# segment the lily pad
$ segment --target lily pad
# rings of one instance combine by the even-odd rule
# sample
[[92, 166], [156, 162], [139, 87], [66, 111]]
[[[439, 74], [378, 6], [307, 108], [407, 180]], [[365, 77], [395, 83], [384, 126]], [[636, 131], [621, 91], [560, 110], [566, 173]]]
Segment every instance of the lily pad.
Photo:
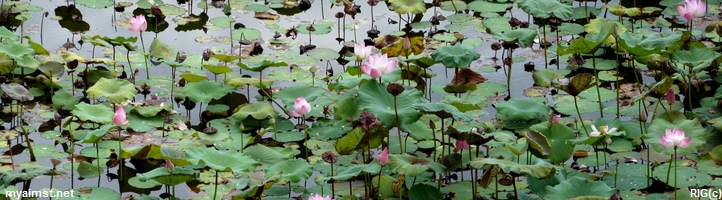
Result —
[[480, 58], [480, 54], [475, 51], [464, 46], [460, 44], [457, 44], [453, 46], [442, 46], [435, 50], [431, 53], [431, 57], [435, 60], [442, 63], [446, 68], [468, 68], [472, 62]]
[[579, 197], [602, 197], [606, 199], [611, 196], [615, 193], [615, 189], [613, 189], [608, 186], [603, 182], [599, 181], [590, 181], [582, 177], [574, 176], [567, 180], [562, 182], [554, 187], [546, 187], [547, 196], [544, 198], [553, 199], [573, 199]]
[[135, 86], [127, 80], [114, 79], [108, 79], [101, 77], [98, 82], [87, 90], [88, 97], [92, 99], [98, 99], [104, 97], [111, 102], [116, 103], [120, 103], [127, 100], [134, 98], [137, 93]]
[[332, 60], [338, 58], [339, 56], [338, 52], [335, 51], [331, 49], [325, 48], [316, 48], [306, 52], [306, 54], [312, 58], [319, 60]]
[[287, 180], [292, 183], [297, 183], [301, 181], [305, 180], [310, 177], [314, 169], [313, 166], [304, 160], [292, 159], [294, 160], [286, 160], [282, 162], [279, 162], [270, 167], [266, 172], [266, 178], [280, 174], [281, 176], [280, 180]]
[[24, 86], [16, 83], [11, 83], [7, 84], [4, 84], [0, 85], [0, 89], [11, 98], [20, 101], [24, 102], [29, 101], [33, 101], [34, 97]]
[[187, 96], [191, 101], [196, 102], [201, 102], [208, 103], [214, 99], [219, 99], [236, 89], [231, 86], [215, 82], [204, 80], [196, 82], [188, 83], [183, 90], [183, 94]]
[[371, 81], [368, 81], [360, 86], [359, 91], [358, 106], [362, 109], [367, 109], [369, 112], [374, 113], [384, 126], [391, 127], [396, 126], [396, 116], [395, 106], [398, 113], [398, 118], [401, 124], [407, 124], [412, 123], [418, 119], [422, 114], [413, 108], [412, 104], [424, 102], [423, 94], [417, 90], [407, 90], [396, 97], [396, 104], [394, 104], [394, 97], [386, 91], [386, 87], [382, 87], [375, 79]]
[[200, 147], [198, 148], [194, 148], [184, 149], [187, 160], [194, 164], [203, 164], [219, 172], [227, 172], [231, 171], [239, 173], [253, 172], [251, 170], [255, 169], [257, 163], [251, 158], [239, 152], [235, 151], [221, 152], [213, 148]]

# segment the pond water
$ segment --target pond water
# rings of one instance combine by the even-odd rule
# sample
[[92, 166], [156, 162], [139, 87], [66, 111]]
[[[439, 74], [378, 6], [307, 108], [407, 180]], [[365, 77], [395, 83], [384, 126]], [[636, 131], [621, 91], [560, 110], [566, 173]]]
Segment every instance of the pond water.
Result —
[[[81, 62], [76, 70], [65, 67], [57, 85], [77, 100], [86, 94], [83, 88], [70, 89], [81, 72], [87, 77], [105, 77], [126, 82], [109, 81], [93, 98], [81, 107], [57, 109], [39, 104], [26, 106], [23, 116], [42, 166], [52, 166], [51, 157], [62, 161], [58, 168], [65, 172], [53, 178], [45, 174], [24, 182], [7, 181], [5, 190], [23, 189], [46, 190], [50, 181], [55, 189], [97, 188], [84, 197], [91, 198], [107, 195], [129, 197], [164, 198], [171, 194], [180, 199], [210, 199], [218, 189], [217, 199], [257, 196], [269, 199], [283, 199], [333, 191], [337, 199], [366, 194], [363, 181], [381, 173], [386, 175], [373, 180], [379, 198], [392, 199], [398, 195], [396, 182], [405, 178], [407, 196], [437, 185], [438, 168], [445, 165], [463, 169], [445, 173], [443, 187], [427, 195], [452, 199], [472, 199], [470, 176], [482, 177], [487, 165], [506, 167], [513, 165], [490, 160], [506, 160], [531, 166], [528, 171], [512, 171], [524, 175], [512, 182], [519, 185], [521, 193], [547, 199], [557, 197], [539, 192], [539, 186], [547, 183], [527, 181], [525, 176], [550, 170], [533, 164], [542, 159], [570, 171], [570, 178], [585, 171], [571, 167], [572, 162], [588, 166], [595, 171], [613, 163], [612, 157], [634, 158], [648, 164], [649, 150], [638, 141], [644, 137], [637, 122], [640, 104], [655, 110], [663, 99], [641, 98], [638, 83], [648, 85], [647, 93], [660, 82], [659, 70], [650, 72], [644, 64], [614, 72], [619, 66], [631, 66], [626, 55], [617, 60], [607, 41], [598, 51], [556, 56], [556, 49], [583, 35], [589, 38], [613, 26], [653, 39], [635, 43], [646, 48], [674, 43], [661, 38], [682, 38], [681, 30], [665, 28], [662, 36], [653, 36], [658, 27], [683, 26], [682, 22], [642, 21], [638, 27], [626, 19], [620, 24], [611, 25], [620, 18], [607, 12], [602, 1], [578, 1], [561, 4], [573, 7], [555, 32], [533, 20], [520, 6], [522, 1], [459, 1], [431, 2], [400, 0], [398, 8], [383, 0], [371, 9], [367, 2], [347, 2], [361, 6], [359, 11], [336, 0], [298, 1], [269, 0], [189, 1], [154, 0], [166, 19], [148, 18], [148, 29], [134, 45], [136, 52], [129, 53], [120, 43], [115, 49], [104, 47], [100, 40], [88, 41], [91, 37], [139, 37], [128, 29], [130, 16], [154, 13], [149, 0], [127, 2], [100, 0], [76, 0], [72, 2], [57, 1], [27, 2], [30, 17], [21, 27], [4, 17], [5, 26], [39, 44], [49, 52], [50, 56], [37, 56], [41, 64], [48, 61], [70, 62], [75, 55], [86, 58], [106, 58], [87, 66]], [[400, 51], [405, 34], [411, 36], [411, 51], [418, 51], [421, 56], [397, 56], [401, 66], [412, 62], [411, 72], [398, 70], [375, 81], [359, 70], [353, 58], [353, 44], [363, 44], [373, 28], [383, 37], [402, 36], [383, 45], [380, 38], [374, 51]], [[118, 166], [106, 167], [109, 155], [117, 153], [118, 133], [105, 112], [120, 97], [134, 102], [124, 104], [130, 124], [124, 127], [124, 177], [119, 177]], [[17, 77], [24, 73], [36, 76], [42, 73], [17, 67], [6, 79], [25, 84], [37, 101], [50, 105], [72, 97], [49, 93], [50, 88]], [[591, 122], [598, 127], [617, 125], [627, 135], [614, 135], [609, 147], [596, 143], [601, 153], [584, 142]], [[679, 2], [610, 1], [610, 5], [645, 8], [644, 16], [671, 16]], [[601, 92], [590, 84], [594, 79], [583, 81], [587, 87], [574, 98], [554, 84], [587, 73], [603, 81]], [[670, 103], [668, 109], [713, 108], [708, 92], [690, 102], [678, 79], [673, 90], [684, 102]], [[10, 140], [13, 149], [5, 152], [3, 176], [8, 177], [10, 163], [31, 163], [24, 139]], [[220, 55], [244, 55], [240, 62], [257, 69], [261, 62], [285, 62], [279, 66], [256, 72], [236, 66], [237, 58], [223, 64], [223, 56], [203, 60], [205, 51]], [[389, 148], [392, 160], [381, 168], [375, 158], [359, 165], [363, 142], [373, 143], [369, 156], [378, 157], [381, 145]], [[309, 98], [311, 110], [305, 123], [284, 113], [294, 110], [294, 101], [299, 95]], [[477, 187], [476, 192], [487, 198], [513, 197], [516, 192], [509, 186], [491, 185], [487, 188]], [[394, 102], [384, 89], [389, 82], [402, 83], [407, 90], [397, 97], [405, 108], [394, 116]], [[74, 129], [85, 144], [75, 146], [75, 154], [81, 155], [72, 164], [68, 158], [68, 129]], [[162, 166], [167, 158], [179, 168], [175, 176], [147, 173]], [[141, 173], [158, 180], [169, 177], [182, 184], [170, 188], [158, 183], [141, 183]], [[364, 132], [363, 109], [377, 116], [381, 125]], [[258, 92], [259, 78], [272, 83], [273, 102]], [[332, 165], [323, 154], [326, 150], [339, 153], [336, 176], [328, 174]], [[552, 111], [560, 116], [561, 125], [538, 129]], [[695, 19], [693, 35], [702, 36], [701, 29], [713, 20], [710, 13], [707, 18]], [[5, 128], [17, 130], [16, 116], [5, 111], [2, 117]], [[307, 125], [312, 156], [306, 161], [302, 125]], [[657, 194], [671, 191], [657, 191], [634, 185], [623, 188], [626, 196], [637, 190]], [[650, 126], [655, 130], [680, 126], [697, 128], [686, 121]], [[421, 57], [440, 61], [423, 70], [413, 61]], [[551, 45], [546, 59], [539, 43], [545, 30]], [[470, 141], [472, 150], [450, 153], [452, 147], [461, 148], [461, 137]], [[458, 74], [447, 62], [458, 63], [465, 58], [473, 58]], [[128, 99], [125, 83], [147, 92]], [[633, 180], [665, 185], [657, 174]], [[529, 23], [527, 28], [510, 28], [512, 16]], [[147, 71], [141, 53], [147, 49], [154, 59]], [[169, 64], [178, 55], [187, 55], [181, 67], [173, 68]], [[539, 2], [539, 7], [556, 11], [551, 0], [526, 0]], [[606, 20], [594, 21], [588, 30], [586, 11]], [[709, 148], [696, 144], [702, 155], [685, 155], [692, 160], [705, 156]], [[308, 30], [302, 30], [310, 24], [317, 26], [310, 37], [315, 49], [310, 51]], [[59, 113], [57, 118], [70, 125], [62, 128], [52, 121], [54, 113]], [[12, 13], [26, 4], [5, 2]], [[719, 116], [697, 112], [696, 118], [710, 120]], [[649, 110], [649, 115], [673, 118], [665, 112]], [[346, 179], [319, 184], [316, 180], [329, 177]], [[398, 137], [396, 121], [407, 123], [402, 126], [404, 138]], [[398, 14], [394, 10], [421, 10], [420, 14]], [[618, 182], [595, 181], [612, 190]], [[494, 51], [492, 43], [503, 40], [503, 50]], [[298, 27], [296, 38], [286, 36], [289, 29]], [[252, 39], [243, 45], [238, 43], [241, 34]], [[422, 81], [425, 86], [423, 94], [413, 88]], [[192, 129], [181, 132], [177, 120]], [[124, 68], [129, 79], [116, 79]], [[442, 52], [435, 51], [453, 45], [460, 48]], [[616, 95], [617, 84], [627, 84], [622, 87], [621, 97]], [[1, 31], [5, 43], [13, 42], [10, 36]], [[90, 173], [100, 164], [103, 175]], [[188, 108], [191, 99], [206, 99]], [[100, 160], [93, 144], [100, 141]], [[260, 55], [248, 56], [257, 53], [254, 42], [263, 49]], [[422, 78], [425, 71], [435, 73], [430, 79]], [[89, 137], [100, 130], [102, 139]], [[186, 169], [195, 177], [181, 177]], [[211, 69], [230, 70], [215, 75]], [[234, 110], [238, 105], [247, 103], [246, 109]], [[623, 101], [621, 115], [618, 110], [617, 101]], [[482, 170], [470, 170], [465, 164], [470, 164]], [[694, 132], [696, 141], [705, 134]], [[698, 75], [697, 80], [716, 79]], [[170, 98], [172, 87], [178, 100]], [[269, 182], [265, 191], [257, 186]], [[442, 154], [451, 158], [435, 161]], [[510, 58], [506, 48], [515, 48]], [[480, 160], [483, 156], [504, 158]], [[494, 197], [496, 187], [503, 192]], [[444, 29], [447, 33], [429, 34]], [[714, 40], [718, 35], [704, 34]], [[107, 64], [114, 59], [116, 68]], [[606, 191], [589, 196], [607, 195]], [[578, 118], [591, 121], [579, 123]], [[130, 68], [139, 69], [134, 75]]]

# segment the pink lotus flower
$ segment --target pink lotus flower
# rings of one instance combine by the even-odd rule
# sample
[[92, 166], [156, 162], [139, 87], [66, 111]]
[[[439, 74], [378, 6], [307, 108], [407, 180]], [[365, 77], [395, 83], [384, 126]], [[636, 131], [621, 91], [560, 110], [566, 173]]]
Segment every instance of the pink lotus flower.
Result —
[[378, 78], [385, 74], [392, 73], [397, 64], [397, 60], [389, 60], [386, 54], [380, 55], [382, 56], [374, 55], [370, 56], [366, 63], [359, 68], [368, 75], [374, 78]]
[[670, 105], [674, 104], [676, 100], [674, 92], [672, 89], [669, 89], [666, 95], [666, 100], [669, 105]]
[[707, 6], [705, 3], [700, 0], [685, 0], [685, 5], [683, 6], [677, 6], [677, 9], [680, 15], [689, 21], [693, 20], [696, 17], [701, 17], [705, 15], [706, 8]]
[[144, 15], [141, 14], [130, 18], [130, 26], [129, 30], [134, 33], [141, 32], [145, 31], [147, 28], [147, 23]]
[[559, 124], [558, 116], [554, 114], [552, 114], [551, 121], [557, 124]]
[[677, 129], [679, 128], [674, 128], [673, 130], [667, 129], [666, 128], [666, 132], [665, 136], [660, 136], [660, 143], [666, 148], [677, 147], [681, 148], [685, 148], [689, 146], [692, 138], [686, 137], [684, 131]]
[[[616, 131], [618, 129], [616, 128], [610, 128], [607, 126], [600, 126], [600, 129], [598, 130], [595, 125], [591, 125], [593, 132], [589, 133], [589, 135], [590, 137], [603, 136]], [[608, 138], [606, 141], [607, 144], [612, 144], [612, 142], [611, 138]]]
[[305, 115], [310, 112], [311, 108], [311, 105], [306, 101], [304, 97], [298, 97], [295, 102], [294, 107], [295, 110], [289, 112], [294, 117], [300, 117]]
[[388, 160], [389, 156], [388, 148], [386, 148], [379, 154], [378, 158], [378, 162], [383, 166], [386, 166], [388, 164]]
[[309, 200], [335, 200], [329, 196], [322, 196], [318, 194], [314, 195], [310, 195], [309, 197]]
[[403, 44], [403, 49], [406, 50], [410, 49], [411, 48], [411, 44], [410, 40], [408, 36], [406, 36]]
[[369, 56], [372, 52], [372, 46], [368, 46], [355, 44], [354, 47], [354, 53], [358, 62], [365, 59], [369, 57]]
[[170, 160], [166, 160], [166, 161], [163, 166], [165, 167], [167, 171], [172, 173], [174, 170], [174, 165]]
[[456, 146], [453, 151], [455, 153], [461, 150], [470, 150], [470, 146], [466, 140], [456, 140]]
[[122, 106], [119, 106], [117, 109], [115, 114], [112, 119], [113, 123], [118, 126], [124, 126], [128, 125], [129, 122], [126, 119], [126, 114]]

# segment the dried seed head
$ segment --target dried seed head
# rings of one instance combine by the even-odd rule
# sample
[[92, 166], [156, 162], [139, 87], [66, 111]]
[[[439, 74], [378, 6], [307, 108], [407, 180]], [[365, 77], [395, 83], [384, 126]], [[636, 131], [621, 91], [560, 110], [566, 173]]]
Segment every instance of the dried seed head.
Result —
[[346, 15], [342, 12], [337, 12], [335, 15], [336, 18], [340, 18], [339, 19], [344, 17]]
[[58, 159], [52, 158], [51, 159], [51, 163], [52, 163], [54, 167], [60, 164], [61, 164], [62, 161]]
[[322, 154], [322, 158], [325, 162], [330, 163], [334, 163], [338, 161], [338, 156], [334, 154], [334, 153], [330, 151], [327, 151]]
[[204, 129], [204, 133], [209, 134], [213, 134], [217, 132], [218, 130], [215, 128], [210, 126]]
[[368, 5], [372, 6], [376, 6], [379, 2], [378, 0], [368, 0], [367, 3]]
[[501, 50], [502, 46], [499, 42], [495, 42], [491, 44], [491, 49], [495, 51]]
[[401, 84], [395, 83], [390, 83], [387, 87], [387, 92], [393, 95], [393, 96], [397, 96], [402, 93], [405, 89]]

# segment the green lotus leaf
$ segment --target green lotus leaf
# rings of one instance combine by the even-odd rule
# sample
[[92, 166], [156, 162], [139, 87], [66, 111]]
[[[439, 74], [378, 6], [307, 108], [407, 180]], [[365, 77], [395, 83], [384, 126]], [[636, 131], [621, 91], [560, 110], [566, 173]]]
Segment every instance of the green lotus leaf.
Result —
[[241, 58], [240, 56], [229, 55], [225, 54], [215, 54], [210, 56], [212, 57], [210, 58], [214, 58], [219, 60], [223, 62], [232, 62], [237, 60]]
[[458, 0], [454, 0], [453, 2], [451, 1], [445, 1], [440, 3], [440, 6], [441, 10], [448, 11], [456, 11], [463, 10], [467, 9], [467, 5], [466, 2]]
[[442, 165], [430, 159], [425, 158], [421, 158], [406, 154], [401, 155], [391, 154], [389, 156], [388, 166], [393, 173], [404, 174], [407, 176], [415, 177], [419, 176], [423, 174], [429, 170], [431, 170], [437, 173], [441, 173], [444, 172], [445, 167]]
[[[54, 153], [56, 149], [55, 146], [47, 144], [36, 144], [32, 146], [34, 155], [37, 158], [42, 158], [49, 157]], [[26, 156], [30, 156], [30, 151], [25, 151], [25, 153], [28, 155]]]
[[562, 19], [566, 19], [571, 17], [573, 13], [572, 5], [562, 3], [557, 0], [527, 0], [520, 3], [519, 6], [523, 11], [530, 14], [535, 17], [544, 19], [549, 18], [553, 12], [555, 16]]
[[7, 43], [0, 43], [0, 52], [5, 54], [10, 57], [14, 59], [20, 59], [24, 56], [31, 56], [35, 54], [35, 50], [29, 45], [15, 42], [9, 42]]
[[294, 159], [292, 160], [286, 160], [282, 162], [279, 162], [270, 167], [266, 172], [266, 178], [268, 178], [280, 174], [281, 176], [280, 180], [287, 180], [292, 183], [297, 183], [305, 180], [310, 177], [314, 170], [313, 166], [308, 163], [307, 161], [303, 160]]
[[675, 167], [672, 165], [673, 169], [673, 173], [667, 175], [667, 171], [669, 170], [670, 165], [675, 163], [676, 162], [668, 162], [654, 168], [653, 174], [656, 179], [665, 183], [670, 186], [675, 187], [675, 174], [677, 174], [677, 181], [676, 186], [683, 188], [701, 186], [705, 186], [712, 181], [712, 177], [707, 174], [698, 172], [695, 168], [684, 166], [677, 166]]
[[380, 170], [381, 166], [378, 162], [372, 162], [372, 163], [360, 165], [353, 165], [349, 167], [336, 170], [338, 174], [334, 176], [326, 177], [320, 180], [321, 181], [336, 180], [349, 180], [357, 176], [363, 172], [372, 173], [376, 173]]
[[187, 12], [185, 9], [174, 5], [168, 4], [162, 4], [164, 5], [159, 5], [158, 8], [161, 9], [161, 10], [164, 15], [181, 16]]
[[515, 29], [510, 31], [500, 32], [494, 32], [492, 36], [496, 39], [504, 41], [508, 43], [519, 43], [520, 46], [527, 46], [532, 43], [533, 43], [537, 35], [537, 31], [535, 30], [530, 29], [526, 28], [521, 28], [519, 29]]
[[40, 55], [44, 55], [49, 56], [50, 54], [42, 45], [37, 43], [32, 40], [28, 39], [28, 44], [35, 50], [35, 54]]
[[692, 47], [688, 50], [677, 50], [671, 53], [671, 59], [678, 62], [682, 64], [689, 64], [693, 66], [704, 65], [705, 69], [713, 61], [721, 56], [722, 54], [711, 50], [707, 48]]
[[197, 82], [200, 81], [204, 80], [208, 80], [208, 77], [204, 75], [200, 75], [189, 73], [187, 73], [185, 74], [178, 75], [189, 83]]
[[499, 102], [496, 107], [497, 111], [497, 117], [507, 128], [516, 129], [522, 129], [538, 123], [547, 121], [551, 112], [551, 108], [547, 105], [545, 105], [538, 101], [522, 99], [513, 98], [508, 101]]
[[251, 11], [256, 12], [264, 12], [269, 10], [270, 9], [269, 6], [261, 4], [249, 4], [244, 7], [243, 6], [243, 10]]
[[554, 70], [550, 69], [541, 69], [533, 72], [532, 76], [535, 84], [542, 87], [548, 87], [552, 85], [552, 80], [557, 79], [563, 78], [565, 77]]
[[[492, 18], [487, 18], [482, 21], [482, 25], [478, 26], [475, 26], [474, 29], [478, 32], [483, 32], [491, 34], [497, 32], [502, 32], [511, 31], [512, 29], [511, 25], [508, 23], [511, 18], [503, 17], [496, 17]], [[476, 2], [485, 2], [483, 1], [475, 1], [470, 4], [470, 5], [475, 3]]]
[[295, 100], [299, 97], [303, 97], [308, 102], [312, 102], [318, 97], [323, 95], [327, 92], [325, 89], [318, 87], [313, 87], [309, 85], [304, 85], [302, 86], [296, 86], [283, 89], [273, 96], [277, 99], [281, 99], [285, 105], [289, 107], [293, 107]]
[[432, 52], [431, 57], [435, 60], [442, 63], [446, 68], [468, 68], [472, 62], [480, 58], [480, 54], [475, 51], [464, 46], [460, 44], [457, 44], [453, 46], [444, 46], [440, 47]]
[[412, 105], [416, 109], [422, 111], [425, 113], [433, 114], [441, 118], [448, 118], [452, 117], [457, 120], [462, 121], [471, 121], [472, 117], [466, 114], [461, 112], [455, 107], [451, 105], [440, 103], [430, 103], [419, 103]]
[[527, 175], [537, 178], [542, 179], [551, 177], [556, 174], [556, 170], [554, 167], [545, 165], [525, 165], [519, 164], [515, 162], [505, 160], [485, 158], [477, 158], [470, 162], [470, 165], [475, 168], [480, 168], [487, 165], [497, 165], [503, 172], [508, 173], [514, 172], [518, 174]]
[[[576, 106], [574, 99], [577, 98], [572, 96], [566, 95], [556, 98], [555, 105], [555, 109], [559, 112], [563, 114], [572, 115], [576, 115], [577, 111], [582, 114], [589, 113], [598, 112], [599, 110], [598, 103], [587, 99], [578, 98], [576, 101]], [[576, 109], [578, 105], [578, 110]]]
[[53, 198], [54, 199], [64, 200], [79, 199], [120, 199], [121, 197], [119, 193], [113, 190], [103, 187], [87, 187], [83, 188], [75, 189], [73, 193], [75, 196], [72, 198], [65, 198], [61, 197]]
[[62, 64], [58, 62], [52, 61], [50, 61], [40, 65], [39, 70], [45, 74], [46, 76], [56, 78], [61, 78], [65, 73], [65, 66]]
[[[332, 29], [331, 30], [331, 26], [326, 25], [322, 24], [311, 24], [305, 23], [307, 24], [300, 24], [296, 26], [297, 31], [302, 34], [322, 35], [325, 34], [330, 33]], [[314, 31], [310, 31], [306, 28], [310, 26], [313, 25], [313, 28], [316, 30]]]
[[103, 174], [103, 169], [94, 164], [92, 164], [86, 161], [81, 161], [77, 167], [77, 171], [81, 178], [89, 178], [98, 177], [102, 172]]
[[[574, 145], [567, 141], [574, 139], [575, 135], [574, 131], [570, 128], [562, 124], [558, 124], [554, 123], [549, 128], [548, 123], [544, 122], [531, 126], [530, 129], [537, 132], [543, 136], [551, 147], [551, 151], [548, 155], [544, 156], [537, 154], [539, 152], [531, 152], [538, 156], [547, 159], [555, 164], [562, 163], [568, 160], [571, 156], [574, 150]], [[538, 136], [534, 138], [542, 138]], [[539, 142], [537, 143], [543, 144], [543, 142]]]
[[20, 38], [20, 36], [16, 34], [12, 31], [11, 31], [5, 27], [0, 27], [0, 37], [8, 39], [11, 41], [18, 41]]
[[112, 78], [113, 79], [108, 79], [101, 77], [96, 84], [91, 87], [87, 90], [88, 97], [92, 99], [98, 99], [104, 97], [111, 102], [116, 103], [120, 103], [135, 97], [137, 93], [135, 86], [127, 80], [123, 80]]
[[339, 56], [338, 52], [334, 50], [327, 48], [316, 48], [306, 52], [306, 54], [312, 58], [319, 60], [332, 60], [338, 58]]
[[216, 26], [220, 28], [227, 28], [231, 27], [233, 21], [235, 21], [231, 18], [226, 16], [219, 16], [221, 17], [216, 17], [209, 20], [209, 22]]
[[532, 129], [532, 130], [527, 132], [523, 132], [522, 134], [528, 141], [530, 146], [537, 151], [532, 151], [534, 154], [544, 156], [548, 156], [550, 155], [552, 151], [552, 147], [551, 145], [545, 136], [541, 133], [537, 131]]
[[335, 145], [335, 149], [339, 154], [344, 155], [349, 155], [357, 151], [362, 151], [365, 149], [371, 149], [379, 147], [382, 143], [384, 137], [388, 135], [388, 131], [385, 127], [381, 126], [372, 126], [371, 130], [367, 134], [366, 130], [359, 126], [355, 128], [349, 133], [345, 136], [337, 140]]
[[[148, 189], [164, 185], [152, 179], [149, 179], [144, 182], [138, 180], [138, 176], [136, 176], [129, 179], [128, 180], [128, 184], [136, 188], [144, 189]], [[138, 199], [138, 197], [135, 198]]]
[[153, 58], [159, 58], [165, 60], [173, 60], [175, 59], [175, 55], [170, 47], [157, 38], [155, 38], [151, 44], [150, 46], [149, 53], [148, 55]]
[[91, 121], [98, 123], [102, 123], [104, 124], [108, 123], [112, 123], [112, 118], [114, 115], [114, 111], [110, 108], [106, 106], [98, 104], [99, 105], [92, 105], [82, 102], [79, 104], [75, 105], [75, 107], [72, 111], [72, 114], [78, 117], [82, 120]]
[[232, 171], [236, 173], [243, 173], [252, 172], [256, 167], [257, 162], [245, 155], [236, 151], [220, 152], [214, 148], [200, 147], [198, 148], [183, 149], [186, 154], [186, 159], [195, 165], [200, 164], [204, 164], [214, 170], [221, 172], [227, 172]]
[[551, 166], [555, 168], [558, 173], [551, 178], [543, 179], [538, 179], [531, 176], [527, 176], [527, 181], [532, 192], [541, 196], [546, 196], [546, 187], [551, 187], [555, 186], [564, 181], [567, 180], [567, 172], [565, 168], [558, 166], [554, 166], [548, 163], [539, 161], [539, 164], [542, 165]]
[[277, 62], [265, 60], [259, 63], [254, 63], [244, 64], [240, 62], [237, 63], [238, 66], [246, 70], [248, 70], [256, 72], [260, 72], [268, 68], [273, 67], [281, 67], [288, 66], [288, 64], [284, 62]]
[[396, 97], [396, 106], [394, 103], [394, 97], [386, 91], [386, 87], [379, 84], [376, 80], [371, 80], [361, 85], [359, 89], [358, 105], [358, 109], [365, 109], [374, 114], [383, 125], [387, 127], [391, 127], [396, 126], [396, 117], [395, 106], [398, 112], [399, 120], [401, 124], [406, 124], [415, 122], [421, 115], [418, 111], [413, 108], [412, 104], [426, 102], [421, 92], [417, 90], [407, 90]]
[[232, 115], [236, 120], [245, 120], [249, 116], [257, 120], [261, 120], [277, 116], [280, 113], [268, 102], [259, 102], [251, 104], [245, 104], [239, 107], [238, 111]]
[[[599, 97], [597, 95], [597, 90], [596, 86], [595, 86], [585, 90], [579, 94], [579, 97], [581, 97], [594, 102], [598, 102], [599, 101]], [[604, 88], [599, 88], [599, 94], [601, 98], [602, 102], [606, 102], [614, 100], [617, 98], [617, 93], [611, 90]]]
[[506, 12], [506, 8], [513, 7], [513, 4], [509, 3], [497, 3], [485, 1], [474, 1], [468, 4], [468, 8], [476, 12], [487, 13], [495, 13]]
[[688, 147], [684, 148], [677, 148], [677, 155], [686, 155], [695, 152], [704, 144], [707, 139], [705, 139], [706, 131], [700, 124], [699, 119], [689, 120], [677, 118], [672, 122], [666, 121], [669, 119], [662, 117], [658, 117], [653, 120], [649, 127], [648, 134], [645, 135], [645, 141], [653, 146], [654, 150], [665, 155], [671, 155], [676, 151], [672, 148], [664, 148], [660, 142], [660, 136], [666, 135], [666, 129], [671, 129], [677, 128], [685, 133], [685, 137], [689, 137], [692, 138]]
[[14, 62], [7, 54], [0, 52], [0, 74], [6, 74], [14, 71], [15, 67]]
[[[52, 168], [48, 167], [40, 166], [30, 166], [28, 167], [18, 168], [17, 170], [13, 170], [2, 172], [2, 180], [4, 184], [10, 184], [15, 181], [25, 181], [34, 179], [39, 176], [45, 174], [52, 172]], [[96, 174], [97, 176], [97, 171]]]
[[644, 56], [656, 53], [662, 53], [660, 46], [654, 46], [650, 47], [642, 45], [642, 41], [644, 40], [645, 34], [640, 37], [636, 37], [629, 32], [625, 32], [620, 34], [618, 38], [618, 44], [631, 54], [638, 56]]
[[230, 78], [225, 80], [225, 83], [234, 87], [239, 88], [246, 87], [244, 86], [250, 85], [254, 86], [257, 88], [268, 88], [272, 86], [274, 82], [274, 80], [265, 79], [261, 80], [260, 78]]
[[606, 184], [611, 187], [613, 186], [617, 189], [622, 190], [637, 190], [642, 189], [648, 187], [647, 182], [649, 178], [646, 174], [647, 166], [640, 164], [620, 163], [618, 167], [619, 168], [615, 168], [617, 174], [616, 175], [617, 178], [615, 180], [615, 175], [611, 175], [602, 179]]
[[34, 96], [22, 85], [15, 83], [10, 83], [8, 84], [2, 84], [0, 85], [0, 89], [11, 98], [22, 102], [31, 101], [34, 99]]
[[392, 5], [389, 7], [393, 7], [393, 11], [399, 14], [408, 14], [406, 13], [419, 14], [424, 13], [426, 10], [426, 6], [423, 0], [389, 0], [389, 1]]
[[616, 189], [612, 189], [603, 182], [599, 181], [590, 181], [581, 177], [575, 176], [553, 187], [547, 187], [546, 190], [547, 196], [545, 196], [545, 199], [573, 199], [577, 197], [604, 197], [604, 199], [608, 198], [614, 194]]
[[219, 99], [229, 93], [234, 91], [236, 89], [231, 86], [215, 82], [205, 80], [189, 83], [183, 88], [183, 94], [187, 96], [191, 101], [198, 103], [198, 102], [209, 103], [213, 99]]
[[220, 65], [221, 66], [211, 65], [203, 65], [202, 67], [206, 69], [215, 75], [225, 74], [226, 73], [232, 72], [234, 71], [230, 68], [229, 67]]
[[169, 103], [168, 105], [160, 106], [138, 106], [134, 108], [141, 116], [146, 117], [150, 117], [157, 116], [160, 111], [165, 110], [169, 111], [173, 109]]
[[109, 132], [111, 128], [116, 127], [115, 125], [111, 124], [105, 124], [99, 128], [87, 133], [83, 139], [77, 142], [80, 143], [97, 143], [101, 139]]
[[251, 41], [261, 38], [261, 33], [257, 29], [249, 28], [241, 28], [239, 29], [238, 29], [231, 31], [231, 36], [235, 39], [243, 39]]
[[575, 97], [579, 95], [581, 92], [594, 86], [593, 79], [594, 79], [593, 75], [586, 73], [582, 73], [576, 75], [570, 79], [568, 84], [560, 84], [556, 82], [553, 82], [552, 85], [557, 88], [568, 93], [569, 94]]
[[95, 46], [111, 48], [113, 46], [104, 38], [108, 38], [106, 37], [102, 37], [98, 35], [96, 35], [92, 37], [86, 34], [83, 34], [81, 37], [83, 41], [88, 42]]
[[99, 9], [102, 8], [106, 8], [114, 5], [114, 1], [112, 0], [77, 0], [75, 3], [86, 6], [86, 7], [91, 8]]
[[256, 144], [251, 146], [244, 149], [244, 154], [250, 157], [260, 163], [264, 165], [271, 166], [282, 161], [292, 159], [295, 154], [293, 149], [290, 147], [283, 148], [277, 147], [268, 147], [260, 144]]
[[189, 181], [196, 180], [198, 175], [193, 169], [184, 167], [175, 167], [173, 172], [169, 172], [166, 168], [160, 167], [150, 171], [136, 175], [140, 181], [145, 182], [150, 180], [155, 181], [168, 186], [175, 186]]
[[424, 200], [439, 199], [443, 199], [443, 196], [439, 188], [432, 186], [428, 184], [417, 184], [410, 188], [409, 193], [409, 199], [412, 200]]
[[[35, 58], [30, 55], [25, 55], [16, 60], [17, 67], [18, 66], [25, 68], [25, 72], [26, 74], [30, 73], [36, 69], [40, 66], [41, 63]], [[15, 67], [15, 72], [16, 74], [20, 74], [20, 69], [16, 68]], [[28, 71], [28, 69], [32, 70], [32, 71]]]

